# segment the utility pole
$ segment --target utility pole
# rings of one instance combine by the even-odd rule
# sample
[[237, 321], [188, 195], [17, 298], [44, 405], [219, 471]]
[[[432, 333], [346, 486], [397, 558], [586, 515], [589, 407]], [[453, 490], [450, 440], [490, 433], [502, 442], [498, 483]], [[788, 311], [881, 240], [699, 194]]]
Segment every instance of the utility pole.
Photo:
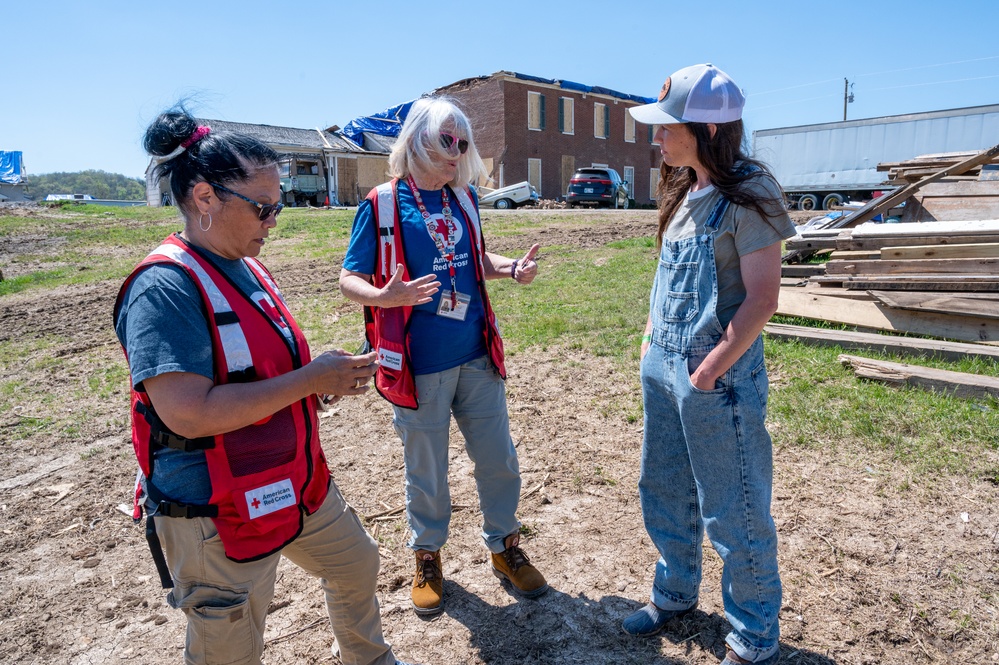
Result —
[[845, 122], [847, 119], [847, 104], [853, 102], [854, 98], [853, 94], [849, 91], [852, 86], [849, 82], [847, 78], [844, 78], [844, 96], [843, 119]]

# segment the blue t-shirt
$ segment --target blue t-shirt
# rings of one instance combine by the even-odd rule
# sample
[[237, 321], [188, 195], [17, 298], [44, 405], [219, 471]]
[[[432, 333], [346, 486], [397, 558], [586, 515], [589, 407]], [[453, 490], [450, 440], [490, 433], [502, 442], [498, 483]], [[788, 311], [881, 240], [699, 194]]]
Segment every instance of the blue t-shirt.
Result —
[[[469, 309], [463, 322], [436, 314], [444, 291], [452, 290], [448, 266], [430, 235], [410, 189], [404, 181], [398, 184], [398, 200], [401, 218], [403, 252], [411, 280], [434, 272], [441, 286], [431, 302], [414, 307], [409, 327], [411, 360], [414, 374], [427, 374], [446, 370], [476, 359], [487, 352], [484, 338], [485, 312], [475, 274], [474, 255], [465, 217], [453, 193], [449, 190], [450, 207], [457, 230], [455, 253], [456, 285], [459, 293], [470, 297]], [[343, 265], [347, 270], [369, 275], [374, 274], [378, 262], [377, 231], [371, 202], [365, 200], [359, 205], [353, 225], [351, 237]], [[436, 229], [446, 229], [441, 191], [419, 191]]]
[[[116, 323], [116, 333], [127, 354], [133, 386], [157, 375], [174, 372], [188, 372], [214, 379], [214, 371], [211, 335], [199, 290], [188, 274], [177, 265], [164, 263], [150, 266], [137, 275], [126, 292]], [[186, 452], [168, 448], [154, 450], [152, 478], [147, 480], [169, 500], [196, 505], [208, 504], [212, 491], [204, 451]], [[242, 260], [232, 260], [204, 251], [218, 269], [232, 280], [238, 288], [257, 301], [263, 293], [261, 286]]]

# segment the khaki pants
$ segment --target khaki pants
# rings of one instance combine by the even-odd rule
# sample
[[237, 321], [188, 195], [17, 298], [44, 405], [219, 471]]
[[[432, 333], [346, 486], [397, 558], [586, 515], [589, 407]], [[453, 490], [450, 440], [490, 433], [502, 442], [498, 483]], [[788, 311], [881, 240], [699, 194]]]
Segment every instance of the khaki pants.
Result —
[[273, 597], [277, 566], [281, 554], [321, 581], [333, 630], [340, 648], [340, 657], [345, 665], [394, 665], [395, 659], [382, 634], [378, 602], [375, 596], [376, 579], [380, 563], [377, 544], [364, 529], [335, 486], [331, 485], [327, 500], [314, 514], [306, 517], [300, 536], [280, 552], [258, 561], [239, 563], [226, 559], [221, 541], [212, 521], [206, 517], [194, 519], [155, 517], [155, 523], [175, 585], [167, 599], [171, 606], [182, 610], [188, 618], [185, 663], [201, 665], [260, 664], [267, 609]]

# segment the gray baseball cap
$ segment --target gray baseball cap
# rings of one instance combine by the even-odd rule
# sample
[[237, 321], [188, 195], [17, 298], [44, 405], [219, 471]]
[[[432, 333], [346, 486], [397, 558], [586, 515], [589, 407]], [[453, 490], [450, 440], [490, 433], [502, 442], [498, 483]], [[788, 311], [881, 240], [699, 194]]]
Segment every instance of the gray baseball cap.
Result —
[[629, 112], [636, 121], [646, 124], [707, 123], [727, 123], [740, 119], [746, 101], [743, 93], [727, 74], [710, 64], [700, 64], [681, 69], [667, 78], [660, 91], [657, 102], [629, 108]]

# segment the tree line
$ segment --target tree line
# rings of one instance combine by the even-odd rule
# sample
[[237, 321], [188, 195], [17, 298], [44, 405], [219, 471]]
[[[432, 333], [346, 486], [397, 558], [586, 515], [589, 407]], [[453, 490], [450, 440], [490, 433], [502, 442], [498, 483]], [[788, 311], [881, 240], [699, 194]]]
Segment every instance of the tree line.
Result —
[[96, 199], [123, 200], [144, 200], [146, 195], [145, 180], [99, 170], [88, 170], [80, 172], [70, 173], [64, 172], [30, 175], [26, 179], [26, 193], [36, 201], [43, 201], [49, 194], [88, 194]]

